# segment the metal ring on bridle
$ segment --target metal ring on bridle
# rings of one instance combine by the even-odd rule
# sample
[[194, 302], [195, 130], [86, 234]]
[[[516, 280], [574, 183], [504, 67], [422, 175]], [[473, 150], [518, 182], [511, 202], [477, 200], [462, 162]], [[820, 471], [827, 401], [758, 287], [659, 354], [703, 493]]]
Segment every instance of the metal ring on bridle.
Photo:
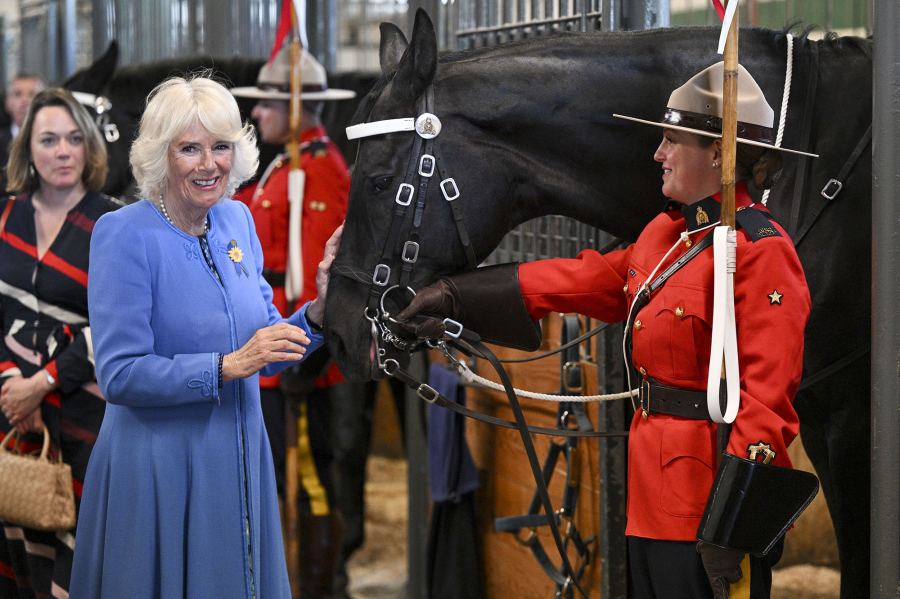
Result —
[[[385, 297], [393, 290], [402, 287], [399, 285], [393, 285], [384, 291], [380, 299], [379, 305], [381, 313], [388, 321], [399, 325], [399, 321], [390, 316], [390, 313], [386, 311], [384, 304]], [[414, 298], [417, 294], [411, 287], [407, 286], [405, 289], [411, 293]]]

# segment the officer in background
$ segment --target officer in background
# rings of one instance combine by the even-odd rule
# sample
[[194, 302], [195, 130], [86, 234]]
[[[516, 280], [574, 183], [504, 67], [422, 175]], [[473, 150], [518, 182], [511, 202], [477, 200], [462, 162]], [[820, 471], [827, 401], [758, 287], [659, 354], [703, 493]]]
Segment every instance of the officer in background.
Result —
[[42, 78], [35, 74], [21, 72], [14, 77], [7, 88], [4, 103], [4, 107], [11, 120], [10, 125], [6, 127], [0, 128], [0, 193], [6, 189], [5, 170], [9, 154], [9, 147], [12, 141], [18, 133], [21, 126], [25, 119], [29, 105], [36, 94], [43, 90], [45, 86]]
[[[300, 133], [301, 169], [305, 174], [300, 215], [292, 219], [289, 192], [290, 161], [287, 152], [280, 153], [268, 166], [257, 183], [241, 189], [234, 197], [249, 205], [263, 250], [265, 267], [263, 274], [273, 289], [274, 303], [284, 314], [316, 296], [315, 280], [317, 265], [322, 260], [326, 241], [345, 218], [351, 179], [344, 158], [328, 136], [320, 120], [324, 102], [354, 98], [355, 92], [328, 88], [325, 70], [306, 50], [302, 50], [302, 115]], [[285, 497], [286, 414], [296, 415], [298, 460], [300, 484], [299, 515], [300, 563], [288, 565], [290, 571], [298, 571], [302, 599], [329, 598], [342, 532], [341, 518], [335, 509], [335, 492], [329, 471], [333, 457], [330, 436], [330, 395], [344, 385], [342, 375], [324, 351], [324, 358], [280, 377], [260, 377], [262, 408], [273, 451], [280, 496]], [[261, 68], [255, 87], [233, 88], [233, 96], [258, 99], [252, 112], [261, 142], [281, 146], [290, 142], [290, 70], [289, 47], [286, 43], [273, 59]], [[291, 264], [290, 245], [300, 245], [300, 264]]]

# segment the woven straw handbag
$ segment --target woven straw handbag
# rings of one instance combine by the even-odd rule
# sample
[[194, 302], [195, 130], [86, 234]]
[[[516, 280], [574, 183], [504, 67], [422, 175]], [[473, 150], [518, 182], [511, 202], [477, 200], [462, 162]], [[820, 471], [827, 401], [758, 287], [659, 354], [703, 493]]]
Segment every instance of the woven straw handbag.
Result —
[[51, 439], [46, 425], [43, 430], [43, 446], [39, 456], [20, 454], [17, 444], [10, 448], [11, 439], [18, 437], [15, 429], [10, 430], [0, 445], [0, 520], [19, 526], [46, 531], [68, 530], [74, 528], [76, 519], [71, 467], [63, 462], [60, 454], [55, 462], [47, 458]]

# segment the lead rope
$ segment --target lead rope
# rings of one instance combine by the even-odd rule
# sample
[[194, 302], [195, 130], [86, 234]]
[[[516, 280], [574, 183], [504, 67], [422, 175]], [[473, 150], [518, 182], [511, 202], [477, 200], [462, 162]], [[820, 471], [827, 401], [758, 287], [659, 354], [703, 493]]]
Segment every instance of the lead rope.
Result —
[[[793, 51], [793, 34], [787, 33], [787, 42], [786, 73], [781, 107], [780, 112], [778, 129], [775, 142], [775, 147], [781, 147], [786, 122], [792, 79]], [[760, 200], [763, 205], [767, 205], [770, 189], [765, 189]]]

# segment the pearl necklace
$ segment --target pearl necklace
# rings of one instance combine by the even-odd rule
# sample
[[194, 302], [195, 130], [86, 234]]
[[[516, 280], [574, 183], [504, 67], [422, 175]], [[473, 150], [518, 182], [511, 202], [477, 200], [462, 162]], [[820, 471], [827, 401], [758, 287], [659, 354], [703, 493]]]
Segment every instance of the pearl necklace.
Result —
[[[160, 197], [159, 203], [159, 207], [161, 212], [167, 221], [175, 227], [181, 229], [174, 222], [167, 210], [164, 200]], [[209, 222], [208, 224], [208, 218], [204, 220], [204, 224], [203, 229], [198, 236], [203, 236], [208, 232]]]

